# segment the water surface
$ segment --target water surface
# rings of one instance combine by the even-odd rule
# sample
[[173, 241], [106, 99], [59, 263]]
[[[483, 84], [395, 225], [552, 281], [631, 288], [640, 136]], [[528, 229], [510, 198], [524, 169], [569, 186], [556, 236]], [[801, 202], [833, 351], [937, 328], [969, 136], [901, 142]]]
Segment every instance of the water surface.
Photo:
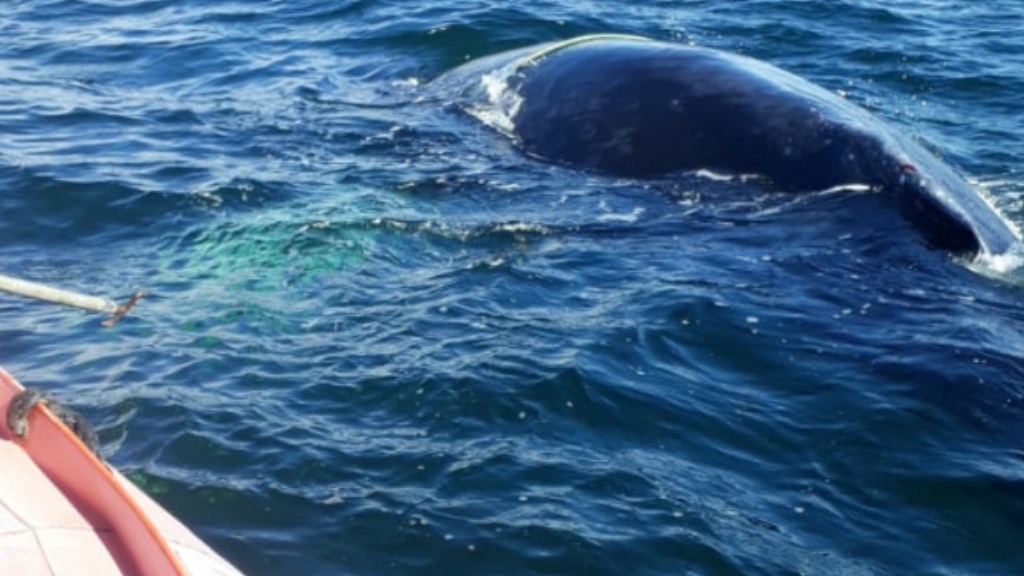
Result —
[[249, 575], [304, 574], [652, 574], [1012, 574], [1024, 572], [1023, 302], [1017, 275], [974, 269], [928, 246], [883, 200], [871, 195], [785, 196], [738, 183], [696, 177], [635, 182], [582, 173], [525, 158], [506, 137], [453, 106], [417, 96], [428, 81], [471, 57], [586, 33], [615, 32], [729, 50], [766, 60], [835, 90], [938, 152], [1020, 226], [1024, 221], [1018, 161], [1023, 157], [1024, 42], [1017, 2], [871, 1], [622, 2], [553, 0], [506, 6], [480, 1], [427, 5], [371, 0], [352, 2], [108, 1], [24, 0], [11, 3], [0, 26], [0, 264], [4, 273], [121, 299], [141, 287], [152, 295], [117, 329], [101, 330], [95, 316], [14, 299], [0, 299], [0, 363], [27, 384], [47, 388], [95, 422], [110, 460]]

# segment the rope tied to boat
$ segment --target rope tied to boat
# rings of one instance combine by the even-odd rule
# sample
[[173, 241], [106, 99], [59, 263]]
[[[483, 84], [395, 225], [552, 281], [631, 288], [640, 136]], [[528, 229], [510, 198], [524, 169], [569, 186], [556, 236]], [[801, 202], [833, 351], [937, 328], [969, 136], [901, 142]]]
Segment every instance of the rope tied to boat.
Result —
[[81, 414], [61, 404], [45, 391], [35, 388], [27, 388], [14, 396], [9, 403], [6, 418], [7, 426], [13, 434], [20, 438], [25, 438], [29, 435], [28, 415], [35, 406], [42, 405], [46, 407], [92, 452], [101, 459], [97, 434], [93, 428]]

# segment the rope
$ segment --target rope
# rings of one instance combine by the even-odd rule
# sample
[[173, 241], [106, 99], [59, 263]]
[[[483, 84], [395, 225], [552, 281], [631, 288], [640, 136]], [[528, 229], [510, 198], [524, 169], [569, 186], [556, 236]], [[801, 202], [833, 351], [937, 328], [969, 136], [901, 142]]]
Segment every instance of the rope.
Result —
[[7, 426], [17, 437], [24, 438], [29, 434], [28, 418], [29, 412], [37, 405], [45, 406], [100, 459], [98, 438], [96, 432], [84, 417], [79, 413], [60, 404], [47, 393], [39, 389], [33, 388], [28, 388], [15, 395], [9, 403], [6, 418]]
[[643, 42], [650, 42], [652, 40], [639, 36], [624, 34], [593, 34], [574, 38], [555, 43], [533, 54], [526, 58], [520, 63], [520, 67], [530, 66], [538, 63], [539, 61], [553, 53], [577, 45], [591, 42], [609, 40]]

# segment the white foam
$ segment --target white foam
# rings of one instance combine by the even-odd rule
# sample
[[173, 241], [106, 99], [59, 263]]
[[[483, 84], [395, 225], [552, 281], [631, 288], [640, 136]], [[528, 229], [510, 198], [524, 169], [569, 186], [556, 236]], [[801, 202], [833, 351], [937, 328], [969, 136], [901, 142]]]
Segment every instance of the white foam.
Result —
[[1011, 280], [1015, 283], [1024, 283], [1024, 277], [1015, 279], [1010, 277], [1024, 265], [1024, 243], [1019, 241], [1014, 243], [1008, 251], [995, 255], [985, 253], [981, 254], [968, 264], [969, 268], [978, 273], [988, 276]]
[[597, 216], [597, 220], [601, 222], [611, 222], [636, 223], [645, 211], [643, 208], [635, 207], [628, 213], [607, 212]]
[[718, 173], [707, 169], [701, 169], [694, 172], [694, 175], [713, 181], [719, 181], [728, 182], [742, 179], [742, 175], [738, 176], [733, 174]]
[[522, 103], [522, 97], [511, 86], [510, 80], [520, 67], [520, 62], [514, 62], [508, 65], [481, 76], [479, 81], [483, 100], [467, 107], [467, 112], [485, 124], [494, 128], [505, 134], [510, 136], [514, 134], [514, 119]]
[[873, 191], [873, 189], [871, 185], [860, 183], [851, 183], [834, 186], [817, 192], [817, 194], [823, 196], [840, 193], [865, 193]]

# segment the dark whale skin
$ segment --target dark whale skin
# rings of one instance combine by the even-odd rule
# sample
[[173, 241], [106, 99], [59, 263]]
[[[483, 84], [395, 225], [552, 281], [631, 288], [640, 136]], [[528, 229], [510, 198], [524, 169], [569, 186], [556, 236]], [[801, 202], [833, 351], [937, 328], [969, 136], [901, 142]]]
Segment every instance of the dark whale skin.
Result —
[[471, 83], [488, 72], [508, 67], [508, 89], [516, 91], [520, 101], [510, 112], [513, 138], [527, 155], [556, 163], [612, 175], [640, 178], [701, 169], [765, 177], [775, 189], [797, 192], [814, 192], [847, 185], [864, 185], [893, 196], [902, 213], [932, 246], [965, 255], [1004, 253], [1019, 241], [1016, 232], [990, 204], [960, 176], [919, 144], [891, 129], [862, 108], [806, 80], [764, 62], [726, 52], [621, 36], [593, 36], [512, 51], [466, 64], [447, 75], [445, 82]]

